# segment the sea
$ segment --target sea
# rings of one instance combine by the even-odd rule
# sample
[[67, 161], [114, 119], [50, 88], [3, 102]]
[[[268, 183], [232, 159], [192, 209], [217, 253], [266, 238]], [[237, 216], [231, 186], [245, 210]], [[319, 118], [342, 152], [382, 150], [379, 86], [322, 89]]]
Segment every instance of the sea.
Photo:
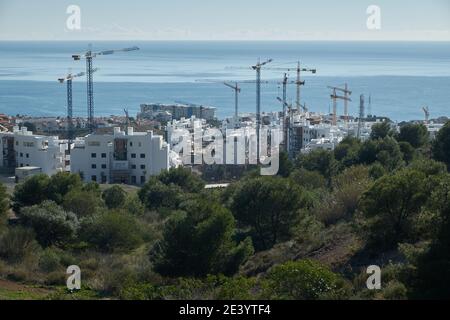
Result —
[[[126, 107], [132, 116], [139, 111], [140, 105], [146, 103], [189, 103], [216, 107], [219, 119], [234, 114], [234, 92], [222, 83], [226, 81], [241, 81], [242, 90], [239, 99], [239, 112], [255, 112], [256, 106], [255, 73], [251, 68], [259, 60], [274, 59], [262, 69], [262, 111], [275, 111], [283, 109], [277, 98], [281, 95], [281, 82], [286, 68], [290, 80], [294, 81], [297, 61], [305, 68], [318, 69], [316, 74], [304, 73], [303, 78], [306, 82], [301, 92], [301, 101], [312, 111], [328, 113], [332, 105], [329, 86], [343, 86], [347, 83], [352, 93], [349, 111], [351, 115], [358, 116], [360, 95], [366, 95], [366, 113], [381, 116], [387, 116], [396, 121], [424, 119], [422, 107], [429, 106], [431, 117], [450, 116], [450, 42], [328, 42], [312, 41], [308, 42], [260, 41], [123, 41], [119, 42], [101, 41], [92, 43], [93, 51], [98, 51], [138, 46], [141, 50], [130, 52], [118, 52], [112, 55], [98, 56], [94, 59], [94, 67], [99, 69], [94, 75], [95, 116], [121, 115]], [[89, 43], [80, 41], [28, 42], [2, 41], [0, 45], [0, 113], [39, 116], [64, 116], [66, 112], [66, 86], [56, 81], [70, 72], [75, 73], [85, 71], [85, 60], [73, 61], [72, 55], [87, 52]], [[74, 80], [73, 94], [74, 116], [83, 117], [87, 116], [86, 79], [81, 77]], [[288, 103], [295, 103], [295, 85], [289, 84], [288, 89]], [[338, 112], [343, 114], [343, 102], [338, 103]]]

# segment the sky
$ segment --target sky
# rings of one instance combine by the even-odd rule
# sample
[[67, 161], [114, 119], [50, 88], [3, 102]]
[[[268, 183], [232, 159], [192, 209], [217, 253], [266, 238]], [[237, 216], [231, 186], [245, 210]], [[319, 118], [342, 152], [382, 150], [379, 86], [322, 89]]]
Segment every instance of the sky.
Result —
[[[286, 0], [106, 0], [41, 0], [37, 1], [21, 0], [0, 0], [0, 40], [367, 40], [442, 41], [450, 41], [450, 0]], [[366, 23], [369, 16], [366, 11], [370, 5], [377, 5], [381, 10], [381, 30], [369, 30]], [[81, 30], [69, 30], [66, 23], [70, 15], [66, 11], [69, 5], [77, 5], [81, 11]]]

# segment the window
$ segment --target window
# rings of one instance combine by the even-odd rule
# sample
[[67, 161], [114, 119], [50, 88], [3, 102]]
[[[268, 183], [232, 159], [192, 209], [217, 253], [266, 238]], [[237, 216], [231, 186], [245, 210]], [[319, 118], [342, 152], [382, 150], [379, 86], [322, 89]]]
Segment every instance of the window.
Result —
[[93, 182], [97, 182], [97, 177], [98, 176], [94, 175], [91, 177], [91, 181]]
[[133, 142], [130, 141], [130, 147], [133, 147]]
[[23, 157], [23, 153], [20, 153], [20, 157]]
[[29, 154], [27, 152], [26, 157], [27, 158], [29, 158]]
[[107, 154], [106, 153], [102, 153], [101, 156], [102, 158], [106, 158], [107, 156]]
[[142, 147], [142, 143], [140, 141], [138, 144], [139, 147]]
[[96, 169], [97, 168], [96, 164], [92, 164], [91, 167], [92, 169]]
[[22, 162], [20, 165], [20, 167], [23, 167], [24, 166]]
[[88, 146], [91, 146], [98, 147], [102, 144], [98, 141], [89, 141], [88, 144]]
[[131, 167], [134, 171], [137, 167], [136, 165], [132, 165]]
[[143, 159], [145, 159], [146, 155], [145, 157], [145, 154], [140, 154], [140, 158]]
[[108, 183], [107, 182], [107, 177], [104, 175], [102, 175], [101, 179], [101, 183], [104, 184]]
[[139, 167], [143, 170], [147, 169], [146, 168], [146, 165], [142, 165]]
[[137, 181], [136, 176], [131, 176], [131, 182], [132, 184], [136, 184]]
[[107, 167], [107, 165], [106, 164], [102, 164], [102, 169], [106, 169]]
[[97, 154], [96, 153], [92, 153], [91, 156], [91, 158], [96, 158], [97, 156]]
[[136, 158], [136, 154], [132, 153], [134, 154], [131, 154], [131, 158], [135, 159]]
[[145, 176], [141, 176], [140, 180], [141, 178], [141, 184], [145, 184], [146, 180]]

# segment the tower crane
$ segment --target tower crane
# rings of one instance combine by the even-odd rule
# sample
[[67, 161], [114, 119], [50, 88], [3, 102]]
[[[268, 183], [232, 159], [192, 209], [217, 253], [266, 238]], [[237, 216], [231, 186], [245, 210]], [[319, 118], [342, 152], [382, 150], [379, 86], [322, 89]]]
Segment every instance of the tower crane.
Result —
[[[69, 73], [65, 76], [61, 78], [58, 78], [58, 80], [62, 85], [65, 81], [66, 82], [67, 88], [67, 131], [68, 135], [69, 145], [68, 149], [70, 154], [70, 145], [74, 137], [73, 136], [74, 131], [73, 122], [73, 106], [72, 85], [73, 79], [86, 75], [86, 73], [85, 72], [81, 72], [76, 74], [72, 74], [69, 70]], [[95, 73], [99, 69], [93, 69], [91, 73]]]
[[227, 83], [229, 82], [224, 82], [224, 85], [234, 90], [235, 94], [235, 119], [239, 118], [238, 117], [238, 105], [239, 93], [241, 92], [241, 88], [240, 88], [238, 83], [236, 82], [233, 84]]
[[[298, 111], [300, 111], [301, 107], [301, 86], [305, 86], [306, 82], [301, 80], [301, 73], [304, 72], [309, 72], [313, 74], [317, 74], [317, 69], [313, 68], [302, 68], [301, 65], [300, 61], [299, 61], [296, 68], [269, 68], [266, 70], [282, 71], [286, 71], [288, 72], [295, 71], [297, 75], [297, 80], [293, 83], [295, 83], [297, 87], [296, 96], [296, 106]], [[308, 110], [304, 110], [305, 113]]]
[[263, 62], [262, 63], [259, 59], [257, 64], [251, 67], [252, 69], [256, 71], [256, 123], [257, 145], [257, 158], [259, 162], [260, 156], [260, 136], [261, 114], [261, 69], [266, 65], [272, 62], [274, 60], [270, 59], [269, 59]]
[[[331, 97], [333, 101], [333, 125], [337, 125], [337, 101], [338, 99], [343, 100], [345, 104], [345, 108], [344, 112], [346, 121], [348, 120], [348, 102], [349, 102], [353, 101], [349, 97], [352, 93], [352, 92], [348, 90], [348, 86], [349, 85], [345, 84], [345, 88], [336, 87], [328, 86], [329, 89], [333, 90], [333, 95], [332, 93]], [[337, 95], [337, 91], [343, 92], [345, 96], [341, 96]]]
[[425, 124], [428, 125], [429, 123], [430, 113], [429, 108], [430, 107], [426, 106], [422, 108], [424, 112], [425, 116]]
[[360, 107], [358, 125], [357, 138], [360, 139], [361, 135], [361, 131], [365, 115], [365, 98], [363, 94], [361, 95], [360, 96]]
[[95, 129], [94, 117], [94, 101], [93, 78], [93, 58], [100, 56], [111, 55], [118, 52], [127, 52], [139, 50], [139, 48], [135, 46], [133, 47], [115, 50], [109, 50], [97, 52], [92, 52], [92, 45], [89, 45], [88, 51], [82, 54], [76, 54], [72, 55], [73, 60], [78, 61], [82, 59], [86, 59], [86, 65], [87, 87], [87, 97], [88, 119], [88, 125], [91, 132]]

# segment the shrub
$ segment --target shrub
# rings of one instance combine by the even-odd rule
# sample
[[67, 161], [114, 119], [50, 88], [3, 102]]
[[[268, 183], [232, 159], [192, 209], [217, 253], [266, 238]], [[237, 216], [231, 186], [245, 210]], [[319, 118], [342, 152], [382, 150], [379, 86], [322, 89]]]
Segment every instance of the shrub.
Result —
[[34, 232], [32, 230], [21, 227], [16, 227], [7, 229], [7, 231], [0, 235], [0, 257], [10, 262], [15, 263], [21, 262], [28, 254], [36, 252], [40, 249], [39, 245], [36, 241]]
[[40, 174], [31, 177], [15, 187], [14, 193], [12, 198], [14, 211], [19, 214], [21, 208], [35, 205], [39, 204], [48, 199], [48, 187], [50, 180], [48, 176], [44, 174]]
[[96, 216], [83, 222], [81, 236], [83, 240], [104, 252], [111, 252], [115, 250], [124, 250], [126, 251], [134, 249], [142, 243], [142, 234], [141, 229], [134, 217], [123, 212], [113, 211], [96, 215]]
[[116, 209], [120, 208], [124, 205], [127, 198], [127, 195], [125, 191], [119, 186], [114, 186], [112, 187], [107, 189], [103, 192], [102, 197], [106, 205], [109, 209]]
[[68, 193], [64, 198], [63, 205], [65, 209], [74, 213], [80, 218], [95, 215], [103, 206], [102, 200], [97, 193], [89, 191], [85, 191], [76, 189]]
[[343, 287], [343, 283], [340, 277], [318, 263], [310, 260], [303, 260], [296, 262], [288, 262], [284, 264], [273, 267], [268, 273], [264, 290], [264, 295], [271, 299], [280, 300], [315, 300], [333, 297], [338, 298]]
[[61, 267], [60, 260], [60, 258], [56, 252], [50, 248], [46, 248], [48, 249], [44, 250], [40, 257], [39, 262], [39, 268], [44, 272], [49, 273], [55, 271], [59, 268]]
[[235, 273], [239, 267], [253, 253], [253, 248], [249, 239], [238, 244], [232, 239], [235, 233], [233, 216], [227, 209], [217, 204], [198, 199], [184, 206], [185, 212], [174, 214], [165, 225], [163, 239], [156, 244], [151, 252], [150, 259], [154, 262], [155, 270], [163, 276], [188, 276], [201, 277], [211, 274], [217, 274], [221, 273], [231, 275]]
[[176, 209], [181, 201], [182, 191], [180, 187], [176, 185], [167, 185], [153, 178], [142, 187], [138, 194], [140, 199], [147, 209], [156, 210], [163, 208]]
[[23, 208], [20, 215], [21, 223], [33, 229], [36, 234], [37, 241], [43, 246], [46, 247], [53, 245], [63, 245], [68, 243], [74, 239], [79, 227], [79, 223], [75, 214], [68, 212], [53, 202], [49, 201], [46, 201], [41, 204], [30, 207]]

